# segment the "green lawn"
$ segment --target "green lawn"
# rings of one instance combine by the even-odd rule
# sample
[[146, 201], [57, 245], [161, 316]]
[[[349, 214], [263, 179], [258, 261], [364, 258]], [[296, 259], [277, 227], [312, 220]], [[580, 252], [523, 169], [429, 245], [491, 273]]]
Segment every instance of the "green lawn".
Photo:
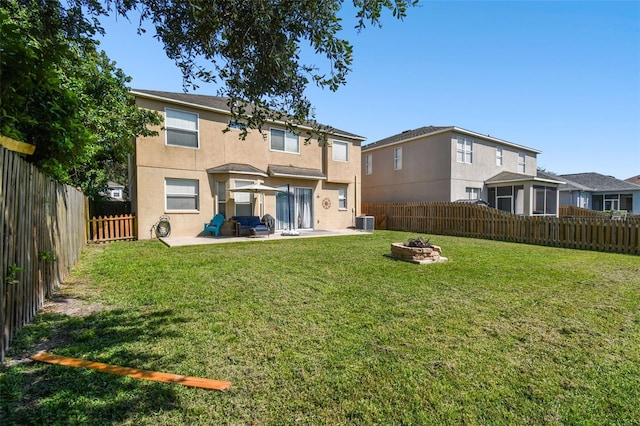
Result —
[[127, 424], [144, 425], [241, 424], [639, 424], [640, 420], [640, 257], [430, 235], [432, 242], [442, 246], [449, 263], [419, 266], [385, 258], [391, 242], [408, 240], [416, 234], [378, 231], [358, 236], [250, 242], [169, 249], [157, 242], [118, 243], [88, 248], [65, 293], [103, 304], [109, 308], [82, 318], [44, 313], [18, 336], [9, 355], [14, 358], [26, 355], [43, 339], [59, 339], [62, 343], [53, 353], [130, 367], [231, 381], [234, 385], [228, 393], [130, 379], [82, 369], [38, 364], [18, 365], [0, 370], [0, 416], [5, 424]]

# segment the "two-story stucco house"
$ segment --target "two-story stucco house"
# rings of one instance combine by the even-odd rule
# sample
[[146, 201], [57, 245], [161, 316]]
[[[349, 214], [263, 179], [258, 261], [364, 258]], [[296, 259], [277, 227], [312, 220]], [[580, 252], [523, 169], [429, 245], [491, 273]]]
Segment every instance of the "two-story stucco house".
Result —
[[[202, 233], [204, 224], [219, 212], [226, 217], [268, 214], [275, 218], [276, 230], [283, 230], [292, 225], [297, 230], [328, 229], [342, 229], [353, 225], [360, 208], [360, 146], [364, 138], [351, 133], [334, 129], [325, 143], [314, 136], [305, 144], [306, 134], [297, 135], [288, 131], [283, 123], [267, 123], [262, 132], [251, 130], [245, 140], [240, 139], [240, 131], [234, 128], [225, 98], [211, 96], [144, 90], [132, 90], [139, 107], [157, 111], [165, 118], [164, 124], [157, 128], [159, 135], [135, 140], [135, 152], [130, 161], [130, 185], [132, 207], [138, 218], [138, 235], [140, 239], [151, 238], [150, 230], [162, 214], [170, 216], [172, 236], [196, 236]], [[236, 192], [231, 190], [252, 184], [261, 184], [277, 188], [281, 191], [263, 194]], [[303, 133], [312, 128], [299, 127]], [[232, 130], [223, 132], [228, 126]]]
[[426, 126], [389, 137], [362, 147], [362, 199], [364, 203], [437, 202], [450, 202], [462, 200], [482, 200], [494, 207], [520, 215], [558, 215], [558, 187], [561, 181], [537, 171], [537, 156], [541, 151], [453, 126]]

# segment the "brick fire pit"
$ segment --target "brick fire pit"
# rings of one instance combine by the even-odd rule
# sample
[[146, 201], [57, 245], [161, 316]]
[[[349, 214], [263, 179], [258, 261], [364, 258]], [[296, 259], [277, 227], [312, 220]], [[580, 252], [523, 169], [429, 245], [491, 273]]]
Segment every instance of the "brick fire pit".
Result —
[[442, 252], [441, 247], [432, 244], [431, 247], [410, 247], [403, 243], [391, 243], [391, 254], [385, 254], [385, 256], [400, 260], [418, 264], [427, 264], [441, 262], [446, 262], [448, 259], [442, 256]]

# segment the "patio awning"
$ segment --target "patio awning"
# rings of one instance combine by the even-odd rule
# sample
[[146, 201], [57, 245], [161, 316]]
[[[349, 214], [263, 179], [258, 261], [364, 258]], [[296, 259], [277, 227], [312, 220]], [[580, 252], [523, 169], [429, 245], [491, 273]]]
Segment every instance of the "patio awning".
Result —
[[304, 168], [289, 166], [273, 165], [269, 165], [268, 170], [269, 175], [273, 177], [284, 177], [300, 179], [319, 180], [325, 180], [327, 176], [325, 176], [320, 169]]
[[234, 174], [251, 175], [264, 177], [268, 177], [268, 174], [266, 172], [255, 167], [247, 164], [237, 163], [229, 163], [207, 169], [207, 173], [218, 174]]
[[236, 192], [259, 193], [281, 192], [285, 192], [276, 188], [259, 183], [257, 184], [252, 184], [239, 187], [230, 189], [231, 192]]
[[498, 186], [504, 184], [512, 184], [528, 182], [539, 183], [543, 183], [557, 185], [564, 183], [562, 180], [549, 175], [541, 175], [540, 172], [535, 176], [512, 172], [502, 172], [484, 181], [486, 186]]

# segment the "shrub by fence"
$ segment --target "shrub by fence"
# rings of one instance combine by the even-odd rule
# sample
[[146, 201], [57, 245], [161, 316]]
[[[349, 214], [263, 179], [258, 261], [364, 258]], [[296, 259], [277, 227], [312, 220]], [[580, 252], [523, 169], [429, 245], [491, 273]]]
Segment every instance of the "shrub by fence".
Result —
[[100, 217], [94, 217], [87, 221], [87, 228], [88, 242], [92, 242], [96, 243], [103, 242], [108, 242], [122, 240], [132, 240], [137, 239], [135, 221], [135, 215], [127, 214], [127, 215]]
[[562, 218], [537, 216], [529, 217], [516, 215], [489, 207], [463, 203], [417, 203], [395, 204], [371, 204], [363, 203], [362, 208], [363, 214], [374, 216], [376, 220], [376, 230], [386, 223], [383, 229], [489, 239], [540, 245], [640, 255], [640, 220], [632, 218], [625, 220], [613, 220], [601, 217], [566, 217]]
[[70, 186], [58, 184], [45, 176], [15, 153], [0, 147], [0, 162], [2, 169], [0, 176], [0, 254], [0, 362], [4, 360], [5, 352], [12, 338], [21, 327], [31, 321], [44, 302], [45, 298], [50, 296], [78, 260], [85, 242], [85, 197], [81, 192]]

